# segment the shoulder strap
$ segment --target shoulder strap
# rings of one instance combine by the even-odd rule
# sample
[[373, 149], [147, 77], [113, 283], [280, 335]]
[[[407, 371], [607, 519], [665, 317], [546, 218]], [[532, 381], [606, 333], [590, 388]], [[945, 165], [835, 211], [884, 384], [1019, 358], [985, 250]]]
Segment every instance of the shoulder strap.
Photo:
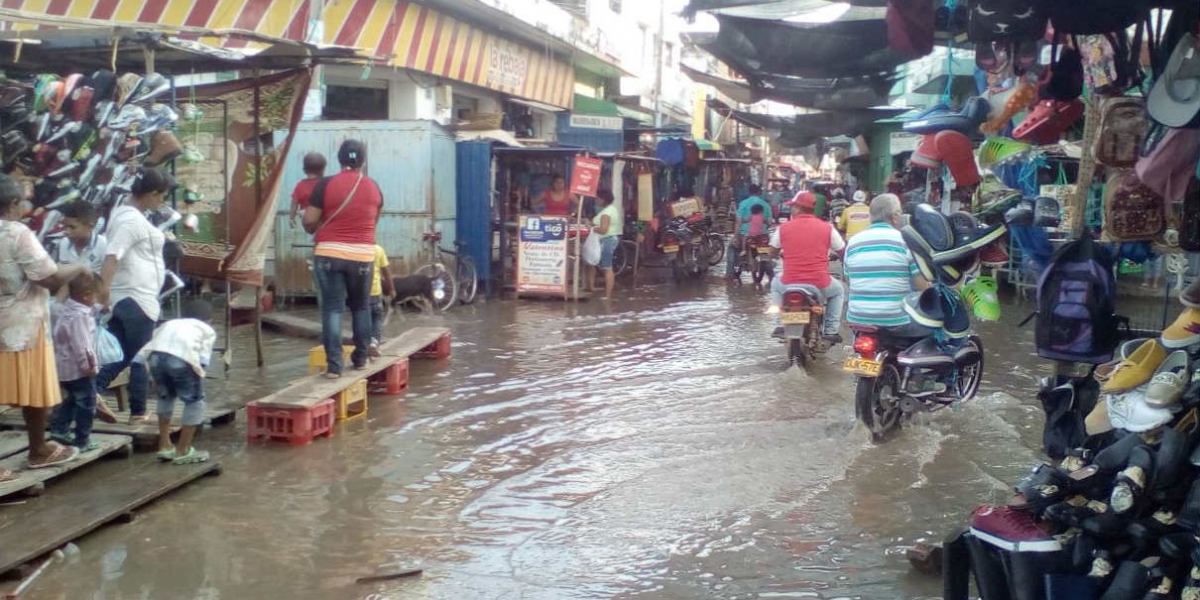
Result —
[[334, 219], [350, 204], [354, 197], [356, 192], [364, 178], [361, 172], [360, 172], [355, 184], [347, 195], [343, 202], [339, 206], [327, 219], [324, 219], [318, 229], [325, 227]]

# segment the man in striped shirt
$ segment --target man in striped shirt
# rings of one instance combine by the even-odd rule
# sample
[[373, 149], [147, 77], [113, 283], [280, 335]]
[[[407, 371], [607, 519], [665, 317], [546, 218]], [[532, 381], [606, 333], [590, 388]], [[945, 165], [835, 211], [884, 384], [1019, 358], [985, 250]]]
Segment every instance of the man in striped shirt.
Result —
[[871, 225], [850, 239], [845, 253], [845, 272], [849, 282], [849, 299], [846, 319], [849, 323], [887, 328], [897, 335], [917, 337], [928, 333], [928, 329], [912, 322], [903, 307], [903, 298], [912, 291], [926, 288], [929, 284], [920, 274], [917, 266], [900, 233], [903, 215], [900, 199], [895, 194], [881, 194], [870, 203]]

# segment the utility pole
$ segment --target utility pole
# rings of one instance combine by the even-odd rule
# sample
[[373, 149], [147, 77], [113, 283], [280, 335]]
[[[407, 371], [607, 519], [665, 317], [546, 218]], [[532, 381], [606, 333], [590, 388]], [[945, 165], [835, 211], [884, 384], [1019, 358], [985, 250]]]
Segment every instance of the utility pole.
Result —
[[661, 128], [663, 123], [662, 106], [662, 94], [663, 72], [665, 41], [665, 6], [666, 0], [659, 0], [659, 13], [658, 36], [655, 53], [655, 73], [654, 96], [654, 124], [655, 128]]

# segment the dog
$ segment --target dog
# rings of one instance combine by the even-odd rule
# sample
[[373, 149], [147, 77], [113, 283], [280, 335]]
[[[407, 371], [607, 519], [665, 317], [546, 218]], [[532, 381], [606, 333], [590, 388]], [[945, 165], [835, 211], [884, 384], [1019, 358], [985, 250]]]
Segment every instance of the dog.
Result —
[[392, 305], [410, 304], [415, 306], [425, 313], [432, 313], [434, 304], [433, 286], [434, 278], [428, 275], [415, 274], [406, 276], [392, 278], [393, 292]]

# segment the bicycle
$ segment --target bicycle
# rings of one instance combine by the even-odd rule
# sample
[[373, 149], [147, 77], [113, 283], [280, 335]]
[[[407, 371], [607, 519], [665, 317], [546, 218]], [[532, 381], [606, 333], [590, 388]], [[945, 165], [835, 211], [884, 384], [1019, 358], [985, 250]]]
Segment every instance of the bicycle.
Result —
[[[456, 251], [442, 248], [439, 243], [442, 239], [442, 234], [439, 230], [422, 233], [423, 240], [429, 244], [430, 254], [436, 261], [416, 269], [416, 274], [429, 276], [433, 281], [434, 306], [440, 311], [445, 311], [452, 307], [456, 300], [464, 304], [470, 304], [476, 299], [478, 287], [478, 274], [476, 266], [472, 258], [464, 253], [465, 242], [455, 240]], [[455, 257], [454, 271], [452, 275], [443, 263], [437, 260], [441, 254], [447, 254]]]

